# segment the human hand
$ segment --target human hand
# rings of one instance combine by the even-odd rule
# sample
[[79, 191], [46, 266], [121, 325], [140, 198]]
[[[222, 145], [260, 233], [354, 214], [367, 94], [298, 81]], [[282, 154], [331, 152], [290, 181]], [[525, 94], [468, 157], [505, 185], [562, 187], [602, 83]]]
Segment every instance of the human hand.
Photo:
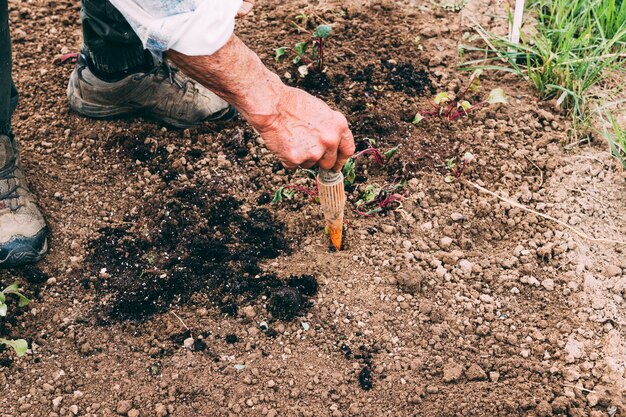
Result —
[[285, 86], [277, 93], [278, 101], [272, 114], [262, 116], [251, 114], [247, 115], [248, 121], [257, 129], [269, 150], [276, 154], [284, 166], [289, 169], [294, 169], [298, 167], [310, 168], [317, 165], [323, 169], [338, 171], [353, 154], [355, 150], [354, 140], [346, 119], [342, 114], [329, 108], [324, 102], [301, 90]]
[[246, 15], [251, 11], [254, 6], [255, 0], [244, 0], [244, 1], [239, 10], [237, 14], [238, 18], [242, 17]]

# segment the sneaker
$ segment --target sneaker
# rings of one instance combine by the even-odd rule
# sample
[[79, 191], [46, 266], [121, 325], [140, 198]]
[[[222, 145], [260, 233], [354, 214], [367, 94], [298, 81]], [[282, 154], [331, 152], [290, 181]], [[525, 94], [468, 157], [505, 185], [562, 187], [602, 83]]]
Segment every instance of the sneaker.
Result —
[[34, 197], [27, 186], [21, 166], [19, 155], [19, 146], [14, 138], [4, 135], [0, 135], [0, 268], [9, 268], [34, 263], [40, 260], [45, 254], [47, 250], [47, 227], [41, 212], [35, 203]]
[[77, 59], [77, 64], [70, 77], [67, 91], [70, 108], [82, 115], [93, 118], [107, 118], [119, 116], [142, 115], [158, 120], [179, 128], [195, 127], [206, 121], [229, 120], [238, 113], [228, 103], [209, 90], [191, 80], [184, 77], [177, 70], [164, 63], [147, 72], [135, 73], [115, 82], [106, 82], [96, 77], [88, 67], [86, 55], [80, 54]]

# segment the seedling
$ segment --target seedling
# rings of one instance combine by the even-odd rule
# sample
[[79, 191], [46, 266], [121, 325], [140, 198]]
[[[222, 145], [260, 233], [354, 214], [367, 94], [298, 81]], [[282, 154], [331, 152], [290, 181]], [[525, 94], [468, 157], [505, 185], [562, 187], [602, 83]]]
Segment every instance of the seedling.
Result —
[[470, 152], [466, 152], [463, 156], [460, 161], [457, 161], [457, 158], [452, 158], [447, 161], [446, 166], [449, 173], [443, 180], [447, 183], [451, 183], [455, 181], [455, 179], [460, 178], [468, 165], [475, 159], [474, 155]]
[[308, 74], [309, 70], [315, 68], [320, 71], [324, 70], [325, 48], [325, 42], [332, 32], [332, 26], [328, 24], [320, 25], [313, 32], [299, 25], [294, 23], [298, 29], [308, 34], [310, 38], [305, 41], [297, 43], [292, 47], [282, 47], [275, 49], [275, 60], [278, 62], [286, 56], [288, 52], [294, 54], [292, 62], [297, 65], [301, 64], [298, 69], [299, 73], [304, 77]]
[[467, 115], [474, 110], [483, 106], [500, 103], [504, 104], [508, 103], [506, 96], [501, 88], [496, 88], [491, 91], [487, 99], [474, 104], [465, 99], [468, 92], [477, 92], [480, 86], [480, 71], [476, 71], [470, 79], [469, 85], [457, 96], [447, 92], [441, 92], [436, 95], [433, 100], [428, 100], [433, 110], [429, 111], [421, 111], [416, 114], [412, 122], [414, 125], [418, 125], [423, 119], [436, 117], [445, 122], [451, 122]]
[[405, 198], [401, 191], [406, 186], [406, 181], [399, 182], [395, 182], [381, 186], [377, 184], [371, 184], [366, 187], [361, 197], [356, 203], [355, 205], [357, 213], [363, 216], [369, 217], [376, 213], [381, 212], [389, 207], [392, 203], [401, 201]]
[[[15, 283], [0, 291], [0, 317], [6, 317], [8, 311], [7, 296], [13, 296], [18, 298], [18, 307], [22, 308], [28, 305], [30, 301], [27, 297], [23, 295], [17, 283]], [[18, 356], [22, 356], [28, 351], [28, 343], [22, 339], [13, 340], [0, 338], [0, 345], [6, 345], [12, 347]]]
[[378, 166], [382, 166], [386, 165], [399, 149], [400, 145], [392, 148], [384, 152], [382, 152], [375, 147], [376, 143], [374, 139], [367, 138], [363, 140], [369, 145], [366, 149], [358, 152], [351, 158], [347, 161], [343, 168], [343, 173], [346, 185], [353, 185], [356, 178], [356, 160], [364, 156], [371, 155]]
[[[289, 200], [293, 199], [294, 195], [298, 192], [305, 194], [310, 198], [312, 202], [319, 202], [318, 192], [316, 184], [314, 188], [308, 188], [303, 186], [297, 185], [288, 185], [280, 187], [275, 193], [274, 197], [271, 203], [276, 205], [286, 199]], [[316, 174], [313, 170], [307, 169], [301, 169], [297, 172], [304, 172], [311, 176], [312, 178], [316, 178]]]

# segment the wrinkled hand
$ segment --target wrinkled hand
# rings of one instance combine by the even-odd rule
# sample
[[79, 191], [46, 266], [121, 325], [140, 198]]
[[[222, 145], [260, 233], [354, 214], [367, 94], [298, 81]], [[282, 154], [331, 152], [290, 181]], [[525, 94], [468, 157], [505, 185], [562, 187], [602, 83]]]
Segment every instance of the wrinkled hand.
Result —
[[244, 0], [244, 1], [237, 14], [238, 18], [242, 17], [248, 14], [252, 9], [254, 5], [255, 1], [256, 0]]
[[276, 154], [284, 166], [289, 169], [294, 169], [298, 167], [310, 168], [316, 165], [324, 169], [340, 170], [348, 159], [352, 156], [355, 150], [354, 140], [346, 119], [341, 113], [332, 110], [322, 101], [301, 90], [289, 87], [285, 87], [281, 93], [274, 112], [271, 116], [264, 116], [260, 118], [250, 117], [249, 120], [259, 132], [269, 150]]

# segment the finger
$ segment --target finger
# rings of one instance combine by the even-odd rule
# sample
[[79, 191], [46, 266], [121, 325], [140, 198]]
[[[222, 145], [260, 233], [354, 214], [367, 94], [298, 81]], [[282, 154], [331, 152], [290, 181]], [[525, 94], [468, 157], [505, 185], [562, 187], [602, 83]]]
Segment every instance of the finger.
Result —
[[328, 149], [324, 154], [318, 162], [318, 166], [322, 169], [327, 170], [335, 170], [334, 168], [337, 162], [337, 149]]
[[333, 171], [337, 172], [342, 169], [346, 162], [354, 155], [355, 149], [354, 139], [350, 130], [346, 130], [338, 147], [336, 161], [333, 167]]
[[254, 0], [248, 0], [243, 2], [237, 14], [237, 17], [242, 17], [248, 14], [252, 9], [254, 5]]

